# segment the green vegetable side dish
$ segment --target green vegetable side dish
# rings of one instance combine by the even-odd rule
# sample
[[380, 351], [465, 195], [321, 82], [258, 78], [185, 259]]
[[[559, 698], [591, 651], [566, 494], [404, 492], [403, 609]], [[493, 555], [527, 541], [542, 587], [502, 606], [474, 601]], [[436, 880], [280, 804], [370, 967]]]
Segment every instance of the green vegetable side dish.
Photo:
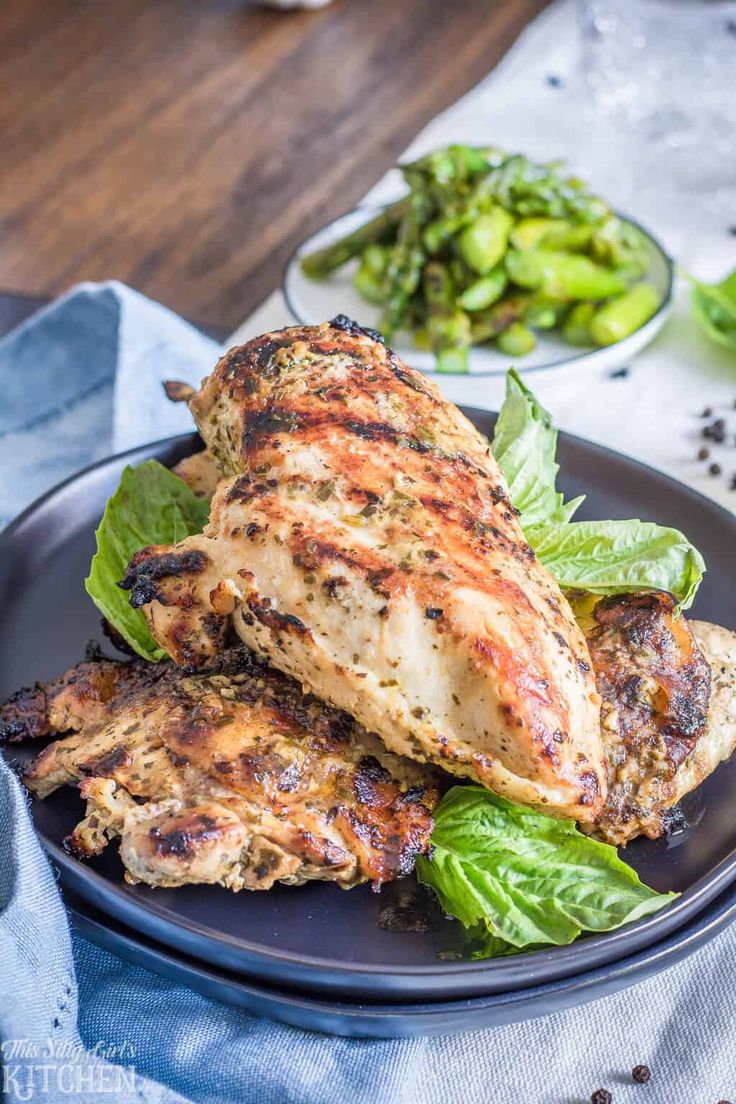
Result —
[[436, 808], [432, 859], [420, 857], [417, 862], [417, 879], [435, 891], [445, 911], [459, 920], [477, 943], [476, 957], [487, 957], [547, 944], [566, 945], [585, 932], [606, 932], [661, 909], [677, 897], [675, 893], [659, 894], [642, 884], [635, 871], [620, 859], [615, 848], [582, 835], [572, 820], [554, 819], [529, 808], [516, 805], [477, 785], [453, 786]]
[[391, 341], [399, 329], [410, 331], [418, 348], [434, 352], [440, 372], [468, 372], [470, 347], [493, 344], [508, 357], [521, 358], [535, 349], [538, 331], [555, 331], [573, 346], [605, 346], [631, 335], [649, 320], [660, 307], [660, 297], [652, 285], [640, 282], [647, 270], [647, 253], [641, 232], [612, 212], [603, 200], [589, 193], [581, 181], [565, 176], [559, 163], [541, 164], [495, 149], [454, 145], [400, 167], [409, 193], [340, 241], [301, 258], [302, 271], [311, 279], [322, 280], [353, 259], [359, 261], [352, 282], [363, 299], [382, 308], [379, 330]]
[[[418, 859], [418, 879], [436, 892], [445, 911], [467, 927], [476, 958], [504, 955], [549, 944], [568, 944], [584, 932], [604, 932], [652, 913], [670, 903], [677, 894], [659, 894], [646, 887], [612, 847], [583, 835], [572, 821], [550, 818], [535, 810], [516, 805], [476, 785], [453, 786], [436, 809], [432, 859]], [[549, 414], [512, 370], [507, 376], [506, 396], [496, 424], [492, 449], [507, 483], [527, 538], [562, 586], [582, 588], [601, 595], [655, 587], [676, 594], [683, 609], [691, 603], [706, 567], [701, 556], [679, 531], [636, 520], [574, 522], [572, 518], [584, 499], [566, 501], [557, 488], [557, 431]], [[109, 501], [97, 533], [97, 549], [85, 587], [99, 609], [139, 655], [154, 662], [166, 657], [153, 640], [141, 611], [131, 609], [127, 594], [118, 585], [133, 554], [146, 545], [171, 543], [203, 529], [209, 517], [209, 503], [196, 497], [182, 480], [153, 460], [124, 470], [118, 489]], [[424, 275], [435, 283], [430, 292], [440, 302], [446, 290], [444, 271]]]
[[127, 593], [118, 586], [134, 553], [144, 547], [154, 544], [168, 544], [202, 531], [209, 517], [209, 503], [195, 496], [185, 483], [155, 460], [124, 469], [117, 491], [109, 500], [96, 534], [97, 547], [85, 585], [86, 590], [101, 613], [139, 655], [150, 661], [158, 661], [166, 657], [166, 652], [157, 645], [148, 628], [142, 611], [131, 609]]

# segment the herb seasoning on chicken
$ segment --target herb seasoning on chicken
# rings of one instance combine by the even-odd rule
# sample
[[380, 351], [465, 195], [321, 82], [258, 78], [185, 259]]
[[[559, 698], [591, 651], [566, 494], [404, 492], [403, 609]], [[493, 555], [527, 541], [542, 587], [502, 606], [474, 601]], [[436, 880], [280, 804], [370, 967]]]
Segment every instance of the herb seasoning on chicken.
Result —
[[280, 330], [229, 351], [189, 403], [199, 429], [222, 474], [205, 533], [170, 547], [147, 548], [134, 557], [124, 582], [135, 606], [143, 607], [155, 639], [181, 665], [204, 665], [221, 647], [229, 622], [247, 644], [323, 698], [352, 714], [393, 751], [476, 780], [513, 800], [586, 821], [595, 820], [605, 799], [605, 767], [599, 727], [599, 701], [585, 641], [558, 586], [527, 544], [497, 465], [484, 438], [438, 390], [379, 341], [343, 318], [331, 325]]
[[370, 879], [375, 887], [411, 872], [416, 855], [428, 851], [437, 792], [434, 772], [394, 756], [349, 717], [303, 693], [295, 682], [267, 667], [243, 646], [223, 652], [207, 671], [189, 676], [170, 663], [100, 661], [78, 665], [56, 682], [17, 693], [0, 711], [0, 734], [12, 740], [73, 731], [48, 746], [25, 771], [24, 783], [34, 795], [43, 798], [63, 784], [78, 782], [88, 812], [66, 843], [78, 855], [102, 852], [109, 839], [119, 836], [127, 880], [169, 887], [192, 883], [219, 883], [230, 889], [268, 889], [277, 881], [298, 884], [310, 879], [332, 880], [346, 888]]

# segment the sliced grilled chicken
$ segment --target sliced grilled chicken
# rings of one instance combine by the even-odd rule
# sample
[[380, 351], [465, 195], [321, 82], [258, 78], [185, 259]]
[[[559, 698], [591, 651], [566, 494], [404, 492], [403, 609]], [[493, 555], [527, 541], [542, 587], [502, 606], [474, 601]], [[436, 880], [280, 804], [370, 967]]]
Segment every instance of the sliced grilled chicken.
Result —
[[267, 889], [277, 881], [299, 883], [309, 879], [331, 880], [348, 887], [369, 879], [376, 887], [411, 871], [416, 855], [428, 851], [437, 778], [432, 771], [394, 756], [347, 715], [303, 693], [296, 683], [265, 665], [243, 646], [222, 653], [206, 672], [188, 676], [171, 663], [103, 662], [82, 664], [54, 683], [19, 692], [0, 710], [0, 735], [16, 740], [74, 730], [72, 734], [49, 745], [27, 769], [23, 782], [40, 799], [64, 784], [79, 783], [88, 813], [67, 842], [81, 856], [100, 852], [111, 837], [119, 836], [127, 880], [165, 886], [217, 882], [231, 889]]
[[584, 627], [602, 701], [601, 724], [608, 765], [608, 799], [592, 831], [609, 842], [622, 846], [640, 833], [655, 839], [666, 830], [671, 808], [736, 748], [736, 636], [724, 629], [675, 617], [675, 601], [666, 593], [636, 593], [601, 599], [573, 599], [573, 605]]
[[476, 780], [511, 799], [584, 820], [596, 819], [605, 797], [605, 771], [599, 727], [599, 701], [585, 641], [560, 590], [526, 542], [488, 443], [430, 381], [402, 363], [386, 346], [345, 319], [327, 326], [281, 330], [229, 351], [189, 403], [200, 430], [222, 473], [205, 535], [137, 554], [124, 581], [134, 606], [143, 607], [156, 640], [182, 665], [203, 665], [221, 647], [229, 621], [248, 644], [321, 697], [350, 713], [394, 751]]

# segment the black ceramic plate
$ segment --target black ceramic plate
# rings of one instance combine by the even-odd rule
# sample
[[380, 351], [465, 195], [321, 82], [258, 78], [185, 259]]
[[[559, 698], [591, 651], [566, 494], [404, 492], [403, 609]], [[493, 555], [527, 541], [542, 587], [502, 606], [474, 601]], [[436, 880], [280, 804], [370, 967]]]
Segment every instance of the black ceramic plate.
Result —
[[67, 899], [75, 929], [94, 943], [128, 961], [188, 986], [208, 997], [250, 1013], [309, 1030], [344, 1036], [394, 1038], [446, 1034], [497, 1026], [543, 1016], [601, 998], [649, 978], [689, 956], [736, 919], [736, 887], [732, 886], [674, 935], [617, 962], [564, 979], [512, 992], [452, 1001], [400, 1003], [360, 1003], [309, 995], [248, 980], [176, 953], [119, 924], [68, 894]]
[[[678, 889], [683, 895], [664, 912], [612, 933], [582, 940], [572, 946], [487, 962], [439, 960], [438, 953], [457, 948], [462, 932], [452, 923], [426, 933], [385, 932], [376, 922], [394, 887], [377, 896], [364, 886], [346, 893], [327, 883], [234, 895], [213, 886], [167, 890], [124, 885], [114, 851], [88, 865], [68, 857], [58, 845], [82, 814], [76, 792], [66, 789], [34, 807], [34, 818], [44, 844], [60, 868], [65, 883], [88, 901], [157, 942], [222, 968], [265, 979], [270, 984], [375, 1000], [436, 1000], [504, 992], [551, 982], [617, 961], [657, 942], [685, 924], [736, 879], [735, 761], [720, 768], [688, 803], [689, 828], [669, 840], [634, 842], [625, 855], [648, 883], [659, 890]], [[93, 533], [107, 498], [116, 487], [123, 466], [152, 456], [171, 464], [198, 446], [196, 436], [155, 443], [101, 463], [49, 493], [0, 536], [0, 696], [33, 679], [53, 677], [80, 658], [86, 638], [100, 635], [96, 613], [82, 585], [94, 546]], [[685, 487], [633, 461], [579, 439], [563, 436], [560, 445], [563, 490], [570, 496], [587, 493], [586, 517], [641, 517], [681, 527], [698, 543], [710, 567], [694, 613], [736, 627], [736, 594], [731, 581], [732, 550], [736, 541], [736, 518]], [[484, 432], [490, 432], [494, 417], [481, 411], [467, 412]], [[29, 747], [9, 752], [19, 758], [33, 753]]]

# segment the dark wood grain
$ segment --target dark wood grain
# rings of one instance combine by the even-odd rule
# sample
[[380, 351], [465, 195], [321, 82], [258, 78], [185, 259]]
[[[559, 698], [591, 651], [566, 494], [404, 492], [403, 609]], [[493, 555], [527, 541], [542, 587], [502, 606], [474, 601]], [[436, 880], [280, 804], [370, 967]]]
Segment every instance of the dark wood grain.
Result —
[[355, 203], [395, 160], [415, 132], [488, 72], [545, 0], [341, 0], [319, 12], [285, 13], [230, 0], [5, 0], [0, 10], [0, 220], [0, 286], [37, 296], [54, 295], [76, 280], [119, 277], [214, 332], [227, 333], [279, 282], [283, 263], [298, 239]]

